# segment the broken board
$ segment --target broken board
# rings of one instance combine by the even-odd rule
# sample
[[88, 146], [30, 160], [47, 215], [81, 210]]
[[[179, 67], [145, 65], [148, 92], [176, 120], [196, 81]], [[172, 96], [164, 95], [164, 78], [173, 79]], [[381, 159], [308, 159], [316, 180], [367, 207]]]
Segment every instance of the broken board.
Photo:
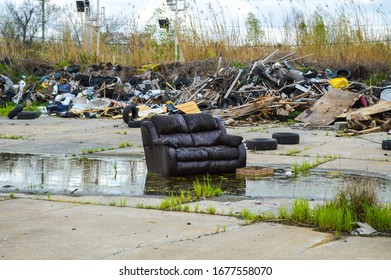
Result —
[[391, 111], [391, 101], [384, 100], [380, 100], [375, 104], [368, 107], [363, 107], [351, 112], [343, 114], [337, 117], [345, 118], [352, 115], [357, 114], [361, 114], [367, 116], [369, 116], [386, 112]]
[[238, 168], [236, 170], [236, 174], [250, 176], [254, 177], [258, 177], [269, 176], [274, 175], [274, 168], [265, 167], [259, 166], [250, 166], [252, 167], [248, 167]]
[[321, 98], [317, 100], [313, 106], [303, 111], [300, 115], [295, 118], [296, 121], [300, 121], [305, 123], [309, 123], [315, 125], [329, 125], [335, 121], [338, 115], [342, 114], [344, 111], [348, 111], [355, 102], [361, 97], [362, 93], [355, 93], [338, 89], [329, 89]]
[[201, 112], [199, 108], [195, 102], [193, 101], [191, 101], [189, 102], [176, 105], [175, 104], [175, 108], [176, 108], [186, 114], [199, 113]]

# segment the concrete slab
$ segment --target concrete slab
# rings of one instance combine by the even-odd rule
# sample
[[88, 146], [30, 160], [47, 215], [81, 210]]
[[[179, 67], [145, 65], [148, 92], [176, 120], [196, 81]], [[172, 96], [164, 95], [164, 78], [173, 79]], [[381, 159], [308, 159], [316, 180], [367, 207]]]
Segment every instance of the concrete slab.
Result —
[[[273, 223], [260, 223], [245, 225], [243, 220], [229, 215], [245, 208], [254, 212], [277, 211], [280, 205], [290, 205], [293, 199], [279, 199], [257, 198], [226, 201], [217, 199], [210, 199], [197, 202], [197, 208], [204, 211], [211, 206], [215, 207], [217, 215], [141, 209], [137, 207], [158, 206], [163, 197], [150, 196], [132, 197], [102, 197], [89, 196], [77, 197], [52, 195], [50, 201], [44, 196], [39, 197], [20, 194], [13, 194], [17, 199], [10, 200], [10, 194], [4, 193], [0, 195], [0, 260], [63, 259], [346, 259], [391, 259], [391, 243], [389, 237], [372, 237], [350, 236], [335, 240], [333, 233], [318, 232], [308, 228], [289, 226]], [[122, 120], [100, 119], [63, 119], [52, 117], [42, 117], [32, 120], [12, 120], [0, 117], [0, 134], [24, 136], [20, 140], [0, 139], [0, 152], [33, 154], [38, 153], [81, 155], [85, 149], [105, 147], [107, 151], [95, 153], [100, 156], [132, 156], [143, 157], [143, 152], [140, 131], [136, 128], [129, 128]], [[301, 138], [299, 145], [279, 145], [278, 150], [258, 152], [248, 151], [247, 165], [265, 165], [291, 168], [293, 163], [312, 162], [327, 155], [334, 157], [317, 167], [329, 171], [349, 171], [362, 174], [370, 173], [390, 179], [391, 152], [381, 149], [381, 141], [390, 137], [384, 132], [348, 138], [337, 138], [332, 130], [310, 130], [273, 125], [262, 125], [256, 127], [227, 128], [229, 133], [240, 135], [245, 139], [265, 137], [271, 137], [273, 132], [298, 132]], [[118, 148], [122, 142], [130, 142], [132, 147]], [[119, 207], [121, 200], [126, 202], [126, 207]], [[195, 210], [196, 204], [191, 203], [190, 208]], [[322, 203], [313, 200], [311, 204]]]

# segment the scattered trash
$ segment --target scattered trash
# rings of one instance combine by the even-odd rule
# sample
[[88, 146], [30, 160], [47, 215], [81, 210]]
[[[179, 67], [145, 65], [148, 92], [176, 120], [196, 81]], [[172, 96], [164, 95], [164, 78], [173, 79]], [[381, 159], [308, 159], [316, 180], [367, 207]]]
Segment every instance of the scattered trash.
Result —
[[361, 222], [356, 222], [355, 225], [356, 223], [359, 227], [351, 232], [352, 235], [372, 235], [378, 232], [369, 225], [369, 224]]
[[[143, 65], [137, 69], [109, 63], [94, 64], [83, 69], [80, 65], [72, 65], [59, 69], [47, 67], [38, 67], [34, 73], [42, 74], [42, 78], [33, 85], [27, 85], [22, 77], [17, 86], [5, 75], [0, 75], [0, 98], [18, 104], [23, 100], [46, 102], [44, 113], [65, 117], [94, 118], [100, 117], [123, 118], [126, 123], [138, 121], [156, 114], [187, 114], [205, 111], [221, 118], [225, 125], [249, 125], [261, 121], [282, 121], [295, 120], [307, 125], [318, 126], [332, 125], [337, 122], [347, 122], [347, 128], [340, 130], [338, 134], [361, 134], [379, 131], [389, 131], [391, 127], [391, 81], [384, 81], [381, 87], [368, 86], [362, 83], [351, 81], [352, 75], [350, 70], [342, 68], [335, 71], [325, 69], [318, 71], [313, 69], [303, 72], [292, 67], [291, 62], [297, 60], [294, 52], [281, 56], [278, 49], [264, 57], [251, 63], [245, 67], [225, 67], [221, 56], [216, 67], [202, 77], [195, 71], [181, 71], [178, 62], [172, 65], [152, 64]], [[136, 116], [133, 111], [124, 110], [130, 106], [135, 106], [138, 111]], [[193, 69], [202, 69], [204, 73], [209, 68], [204, 65], [199, 65]]]

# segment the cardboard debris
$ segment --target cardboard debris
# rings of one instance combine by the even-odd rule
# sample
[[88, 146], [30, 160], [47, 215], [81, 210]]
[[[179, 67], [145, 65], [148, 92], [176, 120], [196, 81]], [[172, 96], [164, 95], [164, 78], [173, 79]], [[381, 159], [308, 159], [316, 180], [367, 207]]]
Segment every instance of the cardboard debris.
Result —
[[249, 167], [237, 168], [236, 170], [236, 174], [241, 175], [249, 176], [254, 177], [259, 177], [270, 176], [274, 175], [274, 168], [269, 167], [255, 166], [251, 166]]
[[295, 120], [303, 122], [321, 126], [328, 125], [332, 124], [337, 118], [341, 114], [345, 111], [348, 111], [357, 101], [361, 97], [362, 93], [355, 93], [338, 89], [331, 89], [324, 94], [321, 98], [317, 100], [313, 106], [303, 111], [300, 115], [295, 118]]

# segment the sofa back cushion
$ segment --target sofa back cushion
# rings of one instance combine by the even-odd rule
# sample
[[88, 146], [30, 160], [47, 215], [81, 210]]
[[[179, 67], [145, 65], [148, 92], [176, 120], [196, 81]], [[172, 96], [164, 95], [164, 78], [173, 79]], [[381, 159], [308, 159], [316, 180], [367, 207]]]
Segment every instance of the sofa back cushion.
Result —
[[188, 132], [188, 128], [186, 123], [185, 120], [182, 115], [178, 114], [173, 114], [175, 115], [160, 115], [152, 116], [150, 120], [153, 122], [156, 128], [159, 135], [162, 134], [185, 133]]
[[218, 144], [221, 135], [221, 131], [219, 130], [215, 130], [211, 131], [207, 131], [195, 132], [190, 134], [191, 136], [194, 147], [207, 146], [213, 146]]
[[219, 128], [217, 121], [215, 119], [212, 115], [205, 113], [200, 113], [196, 114], [187, 114], [183, 115], [183, 117], [186, 122], [189, 132], [194, 132], [207, 131], [218, 130]]

